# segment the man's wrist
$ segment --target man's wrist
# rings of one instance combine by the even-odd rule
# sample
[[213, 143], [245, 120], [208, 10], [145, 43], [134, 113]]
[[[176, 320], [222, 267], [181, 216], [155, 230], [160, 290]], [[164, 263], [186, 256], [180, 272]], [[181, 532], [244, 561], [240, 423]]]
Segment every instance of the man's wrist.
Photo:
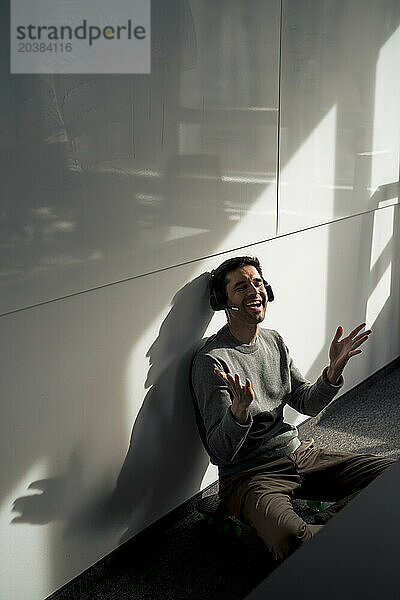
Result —
[[338, 385], [339, 382], [342, 375], [342, 371], [339, 371], [335, 369], [331, 364], [327, 369], [326, 374], [328, 381], [333, 385]]
[[232, 404], [231, 407], [231, 412], [235, 420], [240, 424], [244, 425], [247, 423], [249, 415], [249, 408], [245, 409], [240, 409], [234, 408]]

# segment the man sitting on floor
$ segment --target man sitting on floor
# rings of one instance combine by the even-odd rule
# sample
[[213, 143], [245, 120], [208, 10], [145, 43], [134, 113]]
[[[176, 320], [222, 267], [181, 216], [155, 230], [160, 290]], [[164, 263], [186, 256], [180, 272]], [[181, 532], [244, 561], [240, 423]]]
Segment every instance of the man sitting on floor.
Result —
[[[366, 323], [359, 324], [348, 336], [342, 338], [343, 328], [338, 327], [329, 349], [330, 363], [313, 384], [306, 380], [295, 366], [280, 334], [276, 331], [258, 327], [264, 319], [268, 301], [273, 301], [272, 289], [263, 278], [258, 258], [238, 257], [225, 261], [212, 273], [210, 303], [214, 310], [225, 310], [228, 322], [196, 353], [192, 367], [192, 385], [200, 415], [199, 424], [201, 434], [212, 463], [219, 467], [219, 497], [230, 512], [254, 528], [277, 560], [282, 560], [303, 542], [308, 540], [323, 527], [324, 523], [372, 480], [394, 461], [383, 457], [325, 450], [314, 448], [313, 440], [299, 441], [297, 428], [283, 421], [283, 410], [286, 403], [302, 414], [315, 416], [328, 405], [343, 385], [342, 373], [349, 359], [361, 352], [360, 346], [367, 340], [371, 330], [362, 331]], [[318, 524], [308, 524], [293, 511], [292, 498], [324, 500], [335, 503], [315, 517]], [[304, 324], [304, 338], [308, 334]]]

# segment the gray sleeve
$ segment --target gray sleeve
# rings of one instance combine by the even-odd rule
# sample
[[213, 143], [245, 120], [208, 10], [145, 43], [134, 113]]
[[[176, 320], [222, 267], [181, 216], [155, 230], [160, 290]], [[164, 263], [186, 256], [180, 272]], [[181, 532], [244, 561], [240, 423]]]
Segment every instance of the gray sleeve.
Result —
[[328, 367], [325, 367], [322, 373], [315, 382], [311, 384], [308, 380], [305, 379], [294, 364], [292, 359], [289, 355], [287, 347], [285, 346], [287, 354], [291, 383], [291, 395], [288, 404], [302, 414], [315, 417], [330, 403], [344, 384], [343, 376], [340, 377], [339, 383], [335, 385], [330, 383], [326, 374]]
[[234, 418], [230, 408], [232, 403], [229, 389], [218, 375], [214, 373], [214, 368], [226, 370], [218, 360], [206, 354], [195, 356], [192, 368], [192, 384], [199, 411], [204, 424], [206, 440], [208, 448], [218, 460], [226, 463], [233, 460], [245, 441], [253, 421], [250, 414], [247, 423], [243, 425], [237, 422]]

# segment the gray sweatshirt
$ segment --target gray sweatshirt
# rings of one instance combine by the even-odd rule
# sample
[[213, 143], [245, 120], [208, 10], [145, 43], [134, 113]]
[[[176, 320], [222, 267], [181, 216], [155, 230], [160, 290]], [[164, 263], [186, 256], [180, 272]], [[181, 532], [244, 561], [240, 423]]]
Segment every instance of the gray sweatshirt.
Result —
[[[327, 367], [313, 384], [306, 380], [295, 366], [281, 336], [277, 331], [259, 328], [255, 344], [250, 345], [242, 344], [230, 332], [226, 324], [201, 347], [194, 357], [191, 374], [193, 391], [198, 409], [200, 433], [212, 463], [218, 466], [220, 477], [258, 466], [269, 460], [287, 455], [297, 449], [300, 444], [297, 428], [283, 421], [283, 410], [286, 403], [302, 414], [315, 416], [328, 405], [343, 385], [343, 376], [337, 385], [330, 384], [326, 375]], [[254, 395], [247, 423], [242, 425], [235, 420], [231, 411], [231, 393], [225, 383], [214, 371], [216, 367], [232, 374], [238, 373], [243, 386], [246, 376], [250, 380]]]

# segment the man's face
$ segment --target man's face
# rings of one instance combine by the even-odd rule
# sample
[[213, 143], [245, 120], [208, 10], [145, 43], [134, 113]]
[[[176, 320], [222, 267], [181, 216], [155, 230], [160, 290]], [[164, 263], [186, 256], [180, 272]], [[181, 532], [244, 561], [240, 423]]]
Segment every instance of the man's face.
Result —
[[257, 270], [254, 266], [247, 265], [229, 272], [226, 277], [226, 291], [228, 299], [227, 304], [237, 306], [240, 311], [230, 311], [230, 315], [232, 319], [237, 319], [248, 324], [256, 324], [262, 322], [265, 317], [266, 306], [268, 301], [266, 292], [262, 279]]

